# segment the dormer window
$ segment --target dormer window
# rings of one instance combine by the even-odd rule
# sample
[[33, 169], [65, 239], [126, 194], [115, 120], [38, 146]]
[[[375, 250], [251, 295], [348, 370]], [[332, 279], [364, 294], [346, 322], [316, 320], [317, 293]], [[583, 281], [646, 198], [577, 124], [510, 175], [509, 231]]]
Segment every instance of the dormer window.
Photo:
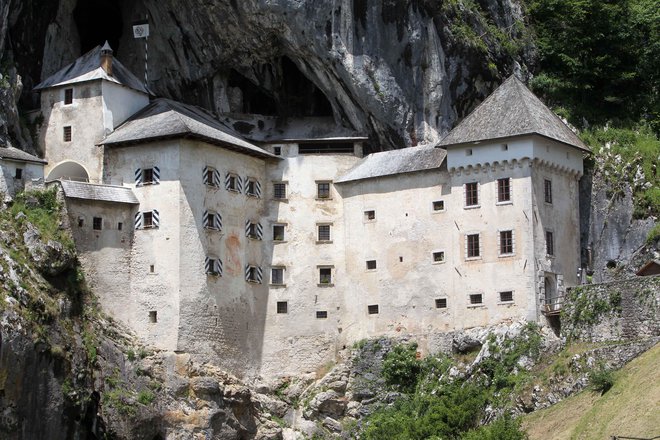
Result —
[[64, 90], [64, 105], [69, 105], [73, 103], [73, 88], [68, 88]]

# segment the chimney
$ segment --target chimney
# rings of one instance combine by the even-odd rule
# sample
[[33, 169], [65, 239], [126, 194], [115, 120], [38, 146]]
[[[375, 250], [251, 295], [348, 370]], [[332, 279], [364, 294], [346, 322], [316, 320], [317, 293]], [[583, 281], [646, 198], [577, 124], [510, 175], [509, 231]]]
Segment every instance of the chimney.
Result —
[[113, 75], [112, 65], [113, 61], [113, 51], [107, 40], [104, 45], [101, 49], [100, 64], [103, 69], [109, 76]]

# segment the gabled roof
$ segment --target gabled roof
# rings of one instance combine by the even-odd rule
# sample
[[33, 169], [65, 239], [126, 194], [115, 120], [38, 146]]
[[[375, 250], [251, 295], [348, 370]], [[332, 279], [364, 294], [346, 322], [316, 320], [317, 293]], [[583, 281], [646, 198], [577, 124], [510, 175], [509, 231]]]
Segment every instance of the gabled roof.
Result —
[[72, 63], [50, 76], [35, 87], [34, 90], [39, 90], [54, 87], [100, 79], [122, 85], [146, 94], [152, 94], [142, 82], [115, 58], [113, 58], [112, 67], [112, 77], [101, 67], [101, 54], [102, 50], [101, 46], [97, 46], [77, 59]]
[[138, 200], [130, 188], [110, 185], [91, 184], [91, 183], [66, 180], [59, 180], [65, 196], [69, 198], [129, 204], [139, 204]]
[[16, 161], [32, 162], [33, 163], [44, 164], [48, 163], [45, 160], [13, 147], [4, 146], [0, 146], [0, 159], [6, 159]]
[[355, 166], [344, 175], [334, 182], [336, 183], [342, 183], [373, 178], [428, 170], [440, 168], [446, 157], [446, 150], [433, 147], [434, 146], [423, 146], [421, 147], [412, 147], [375, 153], [369, 155], [364, 158]]
[[537, 134], [575, 147], [585, 151], [590, 150], [570, 128], [531, 92], [519, 79], [512, 75], [478, 106], [437, 145], [448, 146], [532, 134]]
[[115, 146], [135, 144], [166, 138], [194, 138], [253, 156], [278, 158], [269, 152], [242, 139], [204, 110], [201, 108], [162, 98], [154, 100], [148, 105], [130, 118], [102, 140], [98, 145]]

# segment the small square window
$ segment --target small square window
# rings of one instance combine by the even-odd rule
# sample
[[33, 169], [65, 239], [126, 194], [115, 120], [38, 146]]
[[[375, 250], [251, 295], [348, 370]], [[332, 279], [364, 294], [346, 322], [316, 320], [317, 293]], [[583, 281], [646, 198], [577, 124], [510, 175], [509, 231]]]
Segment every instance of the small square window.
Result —
[[514, 253], [513, 238], [513, 230], [508, 230], [506, 231], [500, 231], [500, 255], [506, 255]]
[[445, 260], [445, 252], [443, 251], [435, 251], [437, 252], [433, 252], [433, 262], [438, 263], [444, 262]]
[[445, 210], [444, 201], [442, 200], [438, 200], [440, 201], [434, 201], [433, 204], [433, 211], [443, 211]]
[[66, 142], [71, 142], [72, 140], [72, 127], [70, 126], [67, 126], [63, 127], [63, 141]]
[[507, 202], [511, 201], [511, 195], [510, 178], [503, 178], [498, 180], [498, 203]]
[[64, 90], [64, 103], [65, 105], [69, 105], [72, 104], [73, 100], [73, 90], [72, 88], [68, 88]]
[[285, 301], [281, 301], [277, 302], [277, 313], [280, 314], [287, 314], [288, 312], [288, 303]]
[[483, 304], [483, 295], [481, 294], [470, 294], [469, 296], [469, 300], [471, 305], [476, 305]]
[[546, 231], [546, 254], [550, 256], [554, 256], [554, 247], [553, 232], [550, 231]]
[[118, 222], [117, 226], [117, 230], [120, 231], [123, 229], [123, 224], [122, 222]]
[[157, 323], [157, 311], [149, 311], [149, 322], [152, 323]]
[[476, 182], [465, 183], [465, 206], [468, 207], [474, 206], [478, 206], [479, 202], [478, 197], [478, 183]]
[[96, 230], [102, 230], [102, 218], [100, 217], [93, 217], [93, 229]]
[[319, 268], [319, 284], [325, 285], [329, 285], [332, 284], [332, 269], [330, 268]]
[[317, 198], [320, 199], [330, 199], [330, 182], [317, 182]]
[[502, 291], [504, 292], [499, 292], [500, 302], [513, 302], [513, 292], [511, 291]]
[[155, 265], [150, 265], [149, 271], [150, 273], [154, 273], [155, 271]]
[[18, 167], [15, 171], [15, 175], [14, 178], [18, 180], [21, 180], [23, 175], [23, 170], [19, 168]]
[[368, 305], [368, 314], [370, 315], [379, 314], [379, 306], [377, 305]]
[[364, 211], [364, 217], [365, 221], [371, 221], [375, 220], [375, 210], [366, 210], [368, 211]]
[[281, 156], [282, 153], [281, 148], [282, 147], [274, 147], [274, 149], [273, 150], [275, 155], [280, 156]]
[[504, 151], [508, 151], [508, 144], [502, 144], [501, 148], [503, 152]]
[[286, 199], [287, 197], [286, 183], [274, 183], [273, 187], [274, 189], [274, 198], [277, 199]]
[[376, 260], [370, 260], [366, 261], [366, 266], [367, 270], [374, 270], [377, 268], [377, 264]]
[[276, 285], [284, 285], [284, 268], [280, 267], [273, 267], [271, 270], [271, 284]]
[[465, 150], [466, 156], [472, 156], [473, 152], [472, 149], [467, 149]]
[[466, 236], [467, 244], [467, 258], [476, 258], [480, 256], [480, 245], [479, 234], [471, 234]]
[[319, 319], [327, 319], [328, 316], [328, 312], [326, 311], [317, 311], [316, 314], [316, 318]]
[[447, 298], [437, 298], [439, 299], [435, 299], [435, 307], [438, 308], [447, 308]]
[[545, 203], [552, 204], [552, 181], [547, 179], [544, 179], [544, 199]]
[[273, 241], [284, 241], [285, 239], [285, 226], [283, 225], [273, 225]]
[[318, 225], [318, 241], [321, 242], [329, 242], [331, 239], [331, 225]]
[[79, 217], [78, 220], [78, 227], [83, 227], [84, 225], [84, 219], [83, 217]]
[[146, 211], [148, 212], [143, 212], [143, 227], [146, 228], [150, 228], [154, 227], [153, 217], [153, 213], [150, 211]]

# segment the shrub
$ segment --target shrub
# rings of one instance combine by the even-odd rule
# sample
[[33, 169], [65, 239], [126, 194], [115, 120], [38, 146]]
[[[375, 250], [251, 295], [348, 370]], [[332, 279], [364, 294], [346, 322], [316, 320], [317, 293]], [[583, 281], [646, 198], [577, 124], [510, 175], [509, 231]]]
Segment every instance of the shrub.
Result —
[[416, 358], [417, 348], [417, 343], [401, 344], [394, 347], [386, 356], [383, 363], [382, 374], [387, 384], [402, 391], [410, 392], [413, 391], [418, 381], [421, 370], [421, 362]]
[[591, 372], [589, 376], [590, 384], [593, 390], [600, 392], [603, 394], [607, 392], [614, 384], [614, 377], [612, 371], [601, 364], [598, 369]]
[[526, 433], [520, 429], [520, 422], [513, 419], [509, 416], [505, 416], [497, 419], [492, 423], [474, 430], [469, 431], [466, 435], [461, 438], [464, 440], [526, 440], [528, 437]]
[[140, 391], [137, 398], [138, 402], [144, 405], [148, 405], [152, 403], [154, 401], [155, 397], [155, 396], [152, 392], [147, 390], [142, 390], [144, 391]]

